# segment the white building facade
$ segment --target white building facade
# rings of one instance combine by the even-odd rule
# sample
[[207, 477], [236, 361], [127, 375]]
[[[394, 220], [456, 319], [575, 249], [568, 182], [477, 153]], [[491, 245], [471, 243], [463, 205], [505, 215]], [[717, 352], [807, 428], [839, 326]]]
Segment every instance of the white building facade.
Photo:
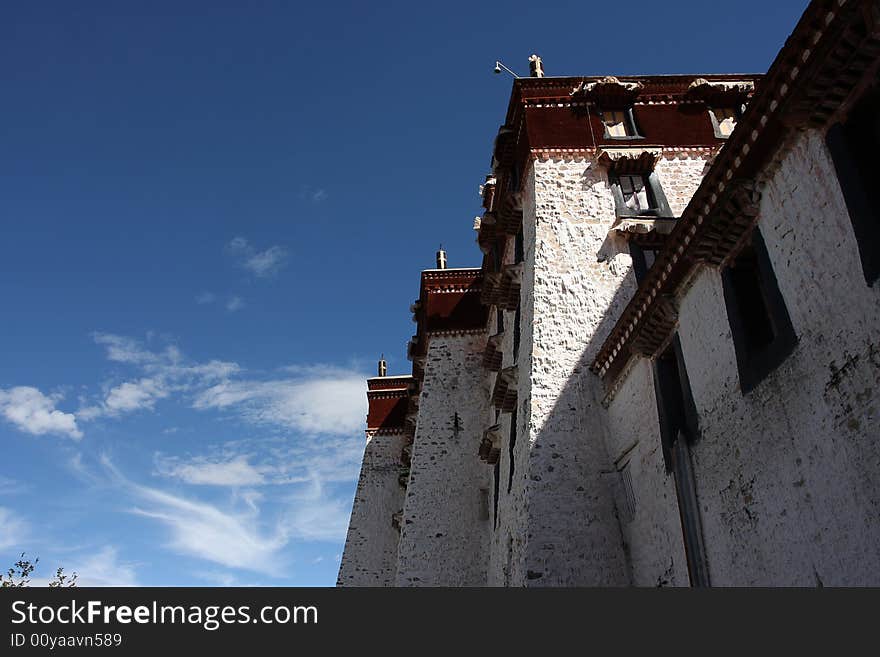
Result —
[[598, 586], [859, 585], [880, 583], [880, 353], [878, 287], [880, 268], [880, 206], [870, 200], [872, 159], [880, 150], [880, 21], [877, 3], [816, 1], [809, 7], [767, 74], [517, 79], [493, 153], [493, 171], [482, 188], [485, 212], [475, 226], [484, 261], [479, 269], [423, 271], [420, 299], [413, 308], [419, 329], [409, 350], [414, 363], [395, 416], [372, 399], [368, 444], [339, 578], [339, 585]]

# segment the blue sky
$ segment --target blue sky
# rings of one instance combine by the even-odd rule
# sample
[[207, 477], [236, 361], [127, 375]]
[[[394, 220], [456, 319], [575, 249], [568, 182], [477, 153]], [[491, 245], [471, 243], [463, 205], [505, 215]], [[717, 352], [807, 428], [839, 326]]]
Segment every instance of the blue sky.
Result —
[[365, 383], [382, 351], [392, 373], [409, 371], [404, 346], [413, 329], [407, 308], [418, 292], [418, 271], [429, 266], [441, 241], [453, 267], [480, 264], [471, 227], [495, 132], [503, 120], [512, 79], [491, 73], [496, 58], [525, 75], [530, 52], [541, 54], [547, 75], [765, 72], [807, 3], [742, 1], [732, 5], [690, 2], [567, 3], [551, 2], [466, 3], [114, 2], [7, 2], [0, 11], [0, 85], [4, 120], [0, 126], [0, 446], [0, 564], [13, 562], [21, 550], [40, 557], [44, 576], [58, 564], [80, 572], [83, 583], [158, 585], [333, 585], [364, 443]]

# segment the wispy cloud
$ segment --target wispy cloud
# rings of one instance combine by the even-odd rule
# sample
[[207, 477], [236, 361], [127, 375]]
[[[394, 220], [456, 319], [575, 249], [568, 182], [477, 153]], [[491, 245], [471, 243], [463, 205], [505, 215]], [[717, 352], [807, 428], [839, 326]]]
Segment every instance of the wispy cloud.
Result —
[[100, 402], [83, 406], [76, 414], [81, 420], [89, 420], [104, 416], [117, 417], [127, 413], [153, 409], [158, 401], [183, 392], [196, 410], [218, 410], [231, 413], [249, 424], [296, 430], [307, 435], [323, 434], [331, 436], [360, 435], [366, 411], [363, 372], [331, 366], [299, 366], [282, 368], [285, 376], [268, 379], [236, 378], [242, 372], [238, 363], [216, 360], [201, 363], [190, 361], [175, 345], [152, 351], [139, 341], [131, 338], [109, 334], [96, 334], [95, 341], [106, 347], [109, 360], [131, 365], [142, 373], [140, 377], [107, 387]]
[[291, 497], [292, 512], [287, 516], [287, 530], [290, 535], [303, 540], [318, 541], [336, 541], [344, 538], [347, 528], [350, 515], [350, 501], [331, 497], [326, 494], [319, 480], [315, 478], [307, 489]]
[[97, 344], [105, 346], [107, 358], [112, 361], [123, 363], [138, 364], [147, 364], [156, 362], [164, 359], [162, 355], [148, 350], [141, 342], [128, 337], [103, 333], [94, 333], [93, 338]]
[[218, 571], [213, 570], [209, 571], [200, 571], [193, 573], [196, 576], [218, 586], [225, 587], [232, 587], [240, 585], [237, 577], [231, 573], [224, 571]]
[[135, 564], [120, 562], [117, 547], [108, 545], [101, 548], [96, 552], [81, 557], [65, 565], [65, 574], [70, 575], [75, 572], [79, 575], [77, 583], [80, 586], [103, 587], [135, 587], [139, 585]]
[[303, 185], [300, 189], [300, 193], [299, 195], [301, 199], [310, 201], [316, 204], [325, 201], [328, 197], [328, 193], [326, 189], [319, 187], [315, 187], [308, 185]]
[[170, 395], [166, 381], [161, 379], [149, 378], [143, 378], [137, 381], [124, 383], [111, 389], [108, 394], [105, 401], [105, 407], [111, 415], [145, 409], [152, 409], [157, 401]]
[[265, 478], [260, 469], [249, 463], [248, 455], [240, 455], [227, 460], [214, 460], [204, 457], [200, 457], [188, 462], [183, 461], [178, 457], [165, 457], [157, 454], [156, 467], [159, 474], [168, 477], [178, 479], [188, 484], [236, 487], [260, 485], [265, 482]]
[[31, 485], [3, 475], [0, 475], [0, 495], [17, 495], [26, 492], [31, 489]]
[[222, 509], [209, 503], [188, 499], [159, 489], [138, 484], [124, 477], [105, 456], [101, 461], [122, 488], [135, 498], [136, 505], [130, 509], [131, 513], [158, 521], [168, 530], [170, 536], [167, 547], [176, 552], [213, 562], [228, 567], [272, 574], [281, 572], [283, 560], [279, 552], [288, 543], [289, 535], [281, 524], [268, 528], [261, 526], [258, 509], [250, 505], [239, 511]]
[[255, 248], [244, 237], [234, 237], [227, 246], [227, 250], [237, 261], [242, 267], [258, 277], [264, 278], [274, 276], [286, 264], [287, 256], [287, 250], [279, 245], [272, 246], [262, 251]]
[[287, 368], [292, 376], [283, 379], [223, 381], [200, 392], [195, 398], [194, 408], [232, 410], [248, 421], [257, 424], [267, 424], [290, 428], [306, 433], [318, 433], [335, 435], [356, 433], [362, 428], [366, 411], [363, 373], [331, 367]]
[[239, 296], [233, 296], [229, 298], [226, 304], [227, 311], [231, 312], [235, 312], [244, 308], [245, 304], [243, 299]]
[[196, 303], [201, 305], [212, 304], [216, 299], [216, 294], [206, 291], [196, 296]]
[[77, 441], [84, 435], [77, 425], [75, 415], [58, 410], [55, 405], [64, 397], [58, 394], [46, 395], [36, 388], [27, 386], [19, 386], [8, 389], [0, 389], [0, 414], [20, 430], [33, 435], [56, 434], [65, 435]]
[[175, 345], [169, 345], [159, 350], [151, 350], [140, 341], [128, 337], [109, 334], [99, 333], [94, 335], [95, 342], [106, 348], [106, 355], [109, 360], [133, 366], [141, 371], [145, 376], [106, 387], [103, 398], [96, 403], [82, 407], [77, 413], [78, 418], [86, 421], [105, 416], [115, 417], [134, 412], [153, 409], [158, 401], [170, 397], [175, 393], [206, 387], [224, 379], [240, 369], [236, 363], [217, 360], [200, 363], [190, 362]]
[[10, 548], [23, 551], [24, 549], [23, 545], [28, 539], [30, 531], [29, 523], [13, 511], [4, 507], [0, 507], [0, 549], [5, 550]]

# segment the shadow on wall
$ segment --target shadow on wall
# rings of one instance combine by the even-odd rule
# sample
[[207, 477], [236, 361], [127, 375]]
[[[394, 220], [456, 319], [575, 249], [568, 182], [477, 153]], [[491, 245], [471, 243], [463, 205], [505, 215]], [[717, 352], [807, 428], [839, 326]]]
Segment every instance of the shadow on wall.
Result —
[[[528, 586], [629, 585], [630, 575], [614, 496], [618, 475], [608, 454], [606, 410], [600, 405], [604, 394], [602, 381], [588, 368], [634, 292], [635, 279], [626, 241], [609, 233], [582, 272], [587, 281], [617, 279], [613, 293], [576, 294], [561, 281], [541, 281], [541, 295], [553, 295], [553, 301], [540, 304], [553, 308], [552, 317], [535, 309], [534, 325], [523, 329], [542, 333], [537, 345], [533, 340], [523, 340], [533, 350], [524, 361], [532, 375], [526, 398], [519, 400], [519, 424], [512, 505], [520, 519], [512, 518], [514, 528], [510, 545], [510, 581]], [[595, 306], [605, 307], [595, 323], [583, 306], [589, 305], [595, 318]], [[552, 333], [556, 337], [550, 345], [545, 337]], [[575, 332], [591, 336], [586, 342]], [[559, 383], [563, 372], [568, 374], [566, 381]]]

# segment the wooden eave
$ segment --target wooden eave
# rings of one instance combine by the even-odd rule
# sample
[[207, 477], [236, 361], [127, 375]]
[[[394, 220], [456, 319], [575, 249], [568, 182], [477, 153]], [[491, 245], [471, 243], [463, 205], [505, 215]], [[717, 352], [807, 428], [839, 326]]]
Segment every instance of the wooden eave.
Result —
[[721, 267], [735, 257], [746, 241], [756, 220], [761, 188], [756, 181], [764, 166], [773, 158], [789, 130], [809, 127], [824, 128], [846, 108], [846, 103], [863, 81], [876, 73], [880, 56], [880, 5], [849, 0], [813, 0], [777, 56], [730, 137], [705, 176], [648, 273], [590, 366], [603, 379], [610, 394], [630, 359], [637, 353], [642, 353], [664, 343], [677, 324], [669, 322], [669, 303], [697, 266], [705, 263]]

